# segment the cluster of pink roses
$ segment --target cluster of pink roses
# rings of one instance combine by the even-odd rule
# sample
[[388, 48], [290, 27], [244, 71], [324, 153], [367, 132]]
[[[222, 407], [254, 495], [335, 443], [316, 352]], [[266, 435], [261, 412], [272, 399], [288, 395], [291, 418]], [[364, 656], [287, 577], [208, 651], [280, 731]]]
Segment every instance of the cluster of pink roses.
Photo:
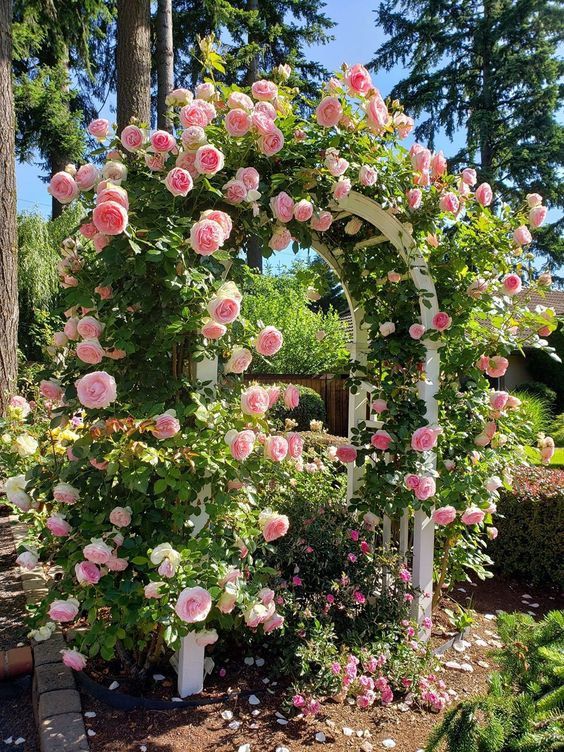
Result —
[[198, 254], [204, 256], [211, 255], [221, 248], [229, 237], [232, 230], [232, 221], [228, 214], [219, 210], [209, 210], [203, 212], [199, 220], [193, 224], [190, 233], [190, 244], [193, 250]]
[[[542, 205], [542, 198], [538, 193], [527, 194], [526, 198], [529, 209], [529, 223], [531, 228], [535, 229], [539, 227], [544, 223], [547, 213], [547, 207]], [[519, 247], [532, 243], [532, 235], [526, 225], [521, 225], [513, 231], [513, 239], [516, 246]]]

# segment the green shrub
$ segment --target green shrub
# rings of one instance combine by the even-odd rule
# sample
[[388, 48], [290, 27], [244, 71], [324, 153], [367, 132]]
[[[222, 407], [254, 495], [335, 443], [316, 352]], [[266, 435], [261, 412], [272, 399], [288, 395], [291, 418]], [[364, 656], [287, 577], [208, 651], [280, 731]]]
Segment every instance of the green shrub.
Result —
[[557, 392], [551, 387], [544, 383], [536, 381], [533, 381], [528, 383], [519, 385], [518, 390], [520, 392], [524, 392], [531, 395], [539, 397], [545, 401], [550, 409], [552, 410], [557, 400]]
[[519, 411], [521, 438], [527, 443], [531, 445], [536, 444], [537, 436], [540, 432], [547, 432], [550, 424], [551, 414], [549, 404], [544, 398], [524, 391], [515, 391], [513, 394], [521, 400], [521, 405]]
[[498, 514], [495, 519], [499, 532], [497, 539], [489, 543], [488, 548], [496, 569], [506, 576], [514, 577], [536, 585], [553, 585], [561, 587], [564, 580], [564, 560], [562, 556], [562, 541], [564, 537], [564, 470], [539, 467], [522, 467], [515, 473], [513, 492], [502, 492], [498, 504]]
[[[282, 428], [286, 419], [289, 418], [297, 422], [296, 430], [301, 431], [306, 431], [310, 429], [310, 420], [317, 420], [325, 424], [327, 419], [327, 414], [323, 398], [314, 390], [308, 387], [297, 385], [300, 395], [300, 400], [297, 408], [290, 410], [286, 408], [281, 398], [270, 411], [270, 417], [279, 428]], [[282, 391], [286, 386], [286, 384], [281, 385]]]
[[554, 348], [556, 355], [560, 358], [561, 362], [556, 361], [545, 352], [533, 349], [527, 353], [527, 364], [528, 370], [532, 377], [546, 385], [556, 392], [557, 397], [554, 408], [556, 413], [564, 412], [564, 327], [561, 325], [558, 330], [552, 333], [548, 339], [550, 346]]
[[302, 431], [302, 435], [305, 449], [313, 449], [323, 454], [329, 446], [339, 446], [348, 443], [348, 439], [323, 432]]
[[553, 439], [557, 447], [564, 447], [564, 413], [559, 414], [561, 415], [556, 416], [549, 429], [549, 434]]

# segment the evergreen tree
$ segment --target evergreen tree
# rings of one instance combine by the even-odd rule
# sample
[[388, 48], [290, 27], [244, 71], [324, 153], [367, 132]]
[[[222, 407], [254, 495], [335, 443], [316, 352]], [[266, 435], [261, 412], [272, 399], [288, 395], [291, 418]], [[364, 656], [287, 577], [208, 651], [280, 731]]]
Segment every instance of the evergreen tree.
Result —
[[[564, 68], [555, 55], [562, 32], [562, 8], [550, 0], [385, 0], [377, 12], [377, 21], [390, 38], [379, 48], [370, 67], [389, 70], [396, 64], [407, 66], [409, 73], [392, 91], [392, 97], [400, 99], [410, 114], [427, 116], [416, 129], [416, 137], [432, 145], [441, 130], [451, 139], [460, 128], [465, 132], [465, 144], [450, 160], [452, 166], [476, 164], [481, 180], [489, 181], [506, 200], [530, 192], [539, 192], [551, 207], [564, 206], [564, 190], [558, 173], [562, 163], [564, 129], [556, 120], [559, 97], [559, 80]], [[537, 249], [556, 263], [564, 260], [564, 249], [560, 238], [561, 221], [539, 233]]]

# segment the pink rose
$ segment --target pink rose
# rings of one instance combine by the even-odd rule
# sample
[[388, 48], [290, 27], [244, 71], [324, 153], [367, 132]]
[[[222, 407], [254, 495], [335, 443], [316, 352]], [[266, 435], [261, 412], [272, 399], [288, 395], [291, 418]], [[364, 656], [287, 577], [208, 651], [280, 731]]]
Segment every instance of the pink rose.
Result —
[[255, 440], [255, 433], [249, 429], [234, 433], [229, 442], [230, 453], [236, 461], [244, 461], [253, 451]]
[[253, 115], [260, 113], [264, 115], [273, 121], [277, 119], [277, 110], [271, 102], [265, 101], [260, 101], [255, 104], [253, 111]]
[[97, 253], [99, 253], [110, 243], [111, 239], [109, 236], [104, 235], [101, 233], [97, 233], [92, 240], [93, 245]]
[[84, 585], [97, 584], [101, 577], [101, 573], [99, 567], [94, 563], [87, 561], [86, 561], [75, 564], [75, 575], [79, 584]]
[[476, 171], [472, 168], [465, 168], [461, 174], [462, 179], [465, 184], [469, 186], [474, 186], [477, 181], [477, 176]]
[[46, 526], [54, 536], [59, 537], [65, 537], [69, 535], [72, 529], [69, 523], [61, 516], [53, 513], [46, 521]]
[[243, 109], [236, 108], [231, 110], [226, 114], [224, 122], [226, 129], [230, 136], [237, 138], [245, 136], [251, 128], [252, 121], [250, 115]]
[[418, 500], [424, 501], [431, 497], [435, 494], [436, 490], [436, 486], [434, 478], [430, 476], [420, 476], [419, 482], [417, 486], [414, 490], [415, 495]]
[[297, 408], [299, 404], [299, 391], [297, 387], [291, 384], [286, 387], [284, 394], [284, 402], [287, 409], [289, 410]]
[[388, 410], [388, 406], [386, 401], [382, 399], [374, 399], [371, 404], [371, 408], [373, 412], [379, 415]]
[[283, 338], [282, 333], [273, 326], [268, 326], [261, 330], [258, 335], [255, 342], [255, 348], [258, 353], [266, 357], [270, 357], [276, 354], [281, 348], [283, 344]]
[[336, 451], [336, 458], [340, 461], [347, 464], [355, 461], [357, 457], [357, 450], [353, 445], [347, 444], [338, 447]]
[[112, 298], [113, 292], [111, 286], [98, 286], [93, 290], [100, 296], [101, 300], [107, 300]]
[[431, 174], [433, 178], [439, 177], [446, 173], [447, 169], [447, 161], [442, 151], [440, 151], [432, 156], [430, 165], [431, 169]]
[[134, 152], [140, 149], [144, 143], [145, 137], [143, 131], [135, 125], [128, 125], [121, 132], [120, 140], [123, 146], [127, 151]]
[[303, 445], [304, 443], [300, 433], [291, 432], [286, 435], [288, 446], [288, 455], [293, 459], [298, 459], [302, 456], [303, 450]]
[[258, 140], [258, 147], [260, 152], [266, 156], [270, 157], [281, 151], [284, 145], [284, 137], [282, 131], [275, 126], [271, 133], [261, 135]]
[[364, 186], [368, 187], [372, 186], [377, 182], [378, 174], [377, 170], [373, 167], [365, 164], [360, 167], [359, 174], [359, 182]]
[[401, 274], [398, 272], [390, 271], [392, 272], [388, 272], [387, 276], [388, 278], [388, 282], [393, 282], [394, 284], [400, 281], [401, 279]]
[[53, 489], [53, 497], [57, 502], [71, 505], [77, 502], [80, 495], [78, 489], [67, 483], [62, 482], [55, 485]]
[[452, 319], [447, 313], [443, 312], [438, 312], [433, 316], [432, 323], [432, 327], [436, 330], [440, 332], [444, 331], [450, 328], [452, 323]]
[[555, 453], [555, 447], [553, 443], [551, 444], [545, 444], [541, 447], [540, 451], [541, 455], [541, 462], [546, 465], [550, 463], [550, 459], [551, 460]]
[[259, 518], [259, 526], [266, 542], [271, 542], [287, 534], [289, 527], [289, 521], [287, 515], [282, 515], [268, 510], [260, 513]]
[[203, 128], [210, 124], [217, 114], [215, 108], [212, 103], [199, 99], [181, 108], [179, 115], [181, 122], [184, 128], [192, 126], [199, 126]]
[[516, 273], [512, 273], [507, 275], [503, 278], [502, 283], [504, 290], [508, 295], [514, 295], [520, 292], [522, 288], [522, 281], [520, 277]]
[[179, 595], [175, 608], [178, 617], [183, 621], [189, 623], [203, 622], [207, 617], [212, 605], [212, 599], [210, 593], [202, 587], [197, 586], [183, 589]]
[[458, 197], [452, 192], [447, 192], [440, 197], [439, 204], [442, 211], [447, 212], [454, 214], [458, 212], [460, 206]]
[[227, 329], [224, 325], [208, 319], [203, 325], [201, 330], [201, 334], [208, 339], [216, 340], [220, 338], [226, 333]]
[[40, 394], [46, 399], [50, 400], [54, 402], [58, 402], [62, 397], [64, 392], [61, 386], [57, 381], [51, 380], [42, 380], [40, 383]]
[[175, 414], [175, 410], [170, 410], [153, 418], [155, 426], [152, 430], [153, 435], [160, 440], [164, 440], [175, 436], [180, 430], [180, 424]]
[[349, 88], [349, 92], [353, 94], [365, 95], [372, 87], [372, 82], [370, 74], [362, 64], [356, 64], [346, 70], [344, 78], [345, 82]]
[[338, 201], [343, 199], [347, 197], [351, 190], [351, 182], [349, 178], [345, 178], [341, 177], [335, 184], [333, 188], [333, 197]]
[[115, 401], [117, 394], [115, 379], [105, 371], [95, 371], [85, 375], [76, 382], [77, 393], [80, 403], [87, 408], [99, 409], [108, 407], [111, 403]]
[[532, 242], [532, 236], [529, 230], [524, 224], [514, 230], [513, 234], [513, 238], [516, 245], [521, 246], [529, 244]]
[[239, 316], [240, 310], [240, 301], [235, 298], [225, 297], [214, 297], [208, 304], [207, 309], [211, 317], [216, 323], [223, 324], [230, 324]]
[[424, 426], [417, 429], [412, 435], [411, 442], [411, 446], [413, 450], [421, 452], [429, 451], [436, 446], [438, 437], [441, 432], [439, 428], [427, 426]]
[[547, 207], [541, 205], [532, 207], [529, 213], [529, 220], [531, 227], [536, 228], [540, 227], [544, 222], [546, 218], [547, 212]]
[[408, 205], [410, 209], [414, 210], [418, 209], [421, 205], [422, 201], [422, 191], [417, 188], [408, 190], [406, 195], [408, 201]]
[[251, 415], [257, 415], [261, 416], [265, 414], [269, 407], [269, 396], [266, 390], [263, 387], [256, 385], [251, 386], [241, 393], [241, 409], [244, 414]]
[[280, 462], [285, 459], [288, 453], [288, 444], [287, 439], [281, 436], [274, 435], [266, 437], [264, 444], [264, 456], [269, 459], [275, 462]]
[[73, 598], [69, 598], [68, 600], [54, 600], [50, 605], [48, 613], [50, 618], [54, 621], [65, 622], [70, 622], [74, 620], [78, 613], [78, 608], [79, 604], [77, 600]]
[[434, 510], [432, 516], [433, 522], [438, 525], [447, 525], [454, 521], [457, 515], [456, 510], [453, 506], [444, 506]]
[[[83, 338], [88, 339], [97, 339], [103, 334], [104, 325], [95, 318], [91, 316], [85, 316], [76, 323], [76, 333]], [[67, 324], [72, 320], [70, 318]]]
[[302, 199], [295, 205], [293, 214], [295, 219], [300, 222], [306, 222], [310, 220], [313, 214], [313, 206], [309, 200]]
[[100, 185], [104, 188], [109, 187], [108, 181], [112, 181], [114, 183], [119, 185], [119, 183], [127, 178], [127, 167], [122, 163], [114, 160], [110, 160], [103, 166], [102, 174], [105, 179]]
[[425, 326], [416, 322], [409, 327], [409, 334], [411, 338], [415, 340], [419, 340], [425, 334], [426, 330]]
[[395, 325], [392, 321], [388, 321], [382, 323], [379, 327], [380, 334], [384, 337], [387, 337], [395, 332]]
[[78, 344], [76, 347], [76, 356], [83, 362], [91, 365], [95, 365], [101, 362], [104, 356], [104, 350], [97, 339], [86, 339]]
[[79, 168], [75, 176], [75, 180], [80, 190], [85, 191], [91, 190], [99, 180], [99, 170], [94, 164], [85, 164]]
[[106, 566], [109, 571], [119, 572], [124, 571], [128, 566], [128, 560], [124, 558], [117, 557], [113, 555], [106, 561]]
[[541, 195], [537, 193], [530, 193], [532, 194], [527, 194], [526, 198], [529, 208], [533, 208], [542, 204], [542, 200], [543, 200]]
[[390, 119], [389, 113], [386, 105], [380, 94], [377, 93], [369, 99], [365, 106], [365, 110], [369, 126], [375, 133], [380, 133], [388, 123]]
[[286, 192], [281, 192], [270, 199], [270, 205], [273, 215], [278, 221], [286, 223], [292, 220], [294, 213], [294, 201]]
[[97, 139], [101, 141], [105, 140], [108, 136], [110, 129], [110, 122], [106, 119], [99, 118], [91, 121], [87, 127], [88, 133]]
[[[152, 171], [158, 171], [163, 170], [166, 159], [167, 154], [159, 153], [146, 153], [145, 156], [145, 163], [148, 168]], [[184, 164], [179, 165], [177, 161], [178, 166], [184, 167]]]
[[218, 250], [223, 244], [225, 240], [223, 229], [219, 223], [209, 219], [202, 219], [192, 225], [190, 233], [190, 243], [193, 250], [200, 255], [207, 256], [212, 254]]
[[383, 451], [387, 450], [392, 442], [392, 437], [387, 431], [383, 430], [377, 430], [372, 436], [370, 440], [371, 445], [376, 449]]
[[257, 190], [259, 186], [260, 178], [258, 171], [253, 167], [247, 167], [245, 168], [239, 168], [236, 173], [236, 179], [242, 181], [248, 190]]
[[331, 212], [327, 211], [321, 211], [318, 215], [314, 215], [311, 220], [310, 225], [312, 229], [318, 232], [323, 232], [327, 231], [330, 227], [332, 223], [333, 219]]
[[266, 635], [274, 630], [282, 627], [284, 623], [284, 617], [277, 613], [274, 613], [270, 618], [263, 622], [263, 630]]
[[106, 235], [112, 236], [120, 234], [125, 231], [128, 223], [128, 215], [126, 209], [121, 205], [115, 201], [107, 201], [100, 204], [95, 207], [92, 214], [93, 222], [99, 232]]
[[267, 386], [266, 390], [269, 396], [269, 407], [271, 407], [278, 401], [280, 394], [280, 387], [274, 386]]
[[62, 655], [62, 661], [64, 665], [73, 669], [73, 670], [80, 671], [85, 668], [87, 661], [87, 657], [75, 649], [64, 649], [61, 651]]
[[27, 571], [31, 571], [37, 566], [39, 561], [38, 556], [34, 553], [28, 550], [26, 550], [19, 554], [16, 560], [16, 564], [23, 569]]
[[342, 116], [343, 112], [341, 104], [337, 97], [330, 96], [323, 98], [316, 108], [316, 118], [318, 124], [324, 127], [332, 127], [338, 124]]
[[467, 525], [479, 524], [484, 520], [485, 514], [483, 510], [476, 506], [472, 505], [465, 510], [461, 517], [462, 522]]
[[483, 183], [478, 186], [475, 192], [475, 197], [478, 202], [483, 206], [488, 206], [492, 203], [493, 197], [493, 193], [491, 187], [488, 183]]
[[105, 564], [112, 554], [112, 551], [108, 545], [104, 543], [102, 539], [94, 539], [91, 543], [86, 545], [83, 549], [84, 558], [88, 561], [97, 564]]
[[183, 130], [181, 137], [182, 142], [185, 147], [190, 150], [194, 149], [195, 150], [200, 146], [207, 142], [207, 138], [203, 128], [199, 126], [191, 126]]
[[414, 125], [414, 120], [410, 117], [405, 114], [400, 112], [395, 114], [393, 119], [394, 121], [394, 125], [397, 129], [399, 138], [402, 139], [406, 138], [413, 129]]
[[431, 154], [430, 150], [416, 143], [410, 148], [410, 156], [413, 168], [418, 172], [423, 173], [430, 170], [431, 162]]
[[235, 108], [241, 108], [250, 111], [252, 110], [254, 105], [252, 100], [246, 93], [240, 92], [235, 91], [230, 94], [227, 101], [227, 106], [232, 109]]
[[255, 108], [251, 116], [252, 125], [259, 136], [265, 136], [272, 133], [276, 130], [276, 126], [271, 114], [259, 111]]
[[277, 97], [278, 91], [278, 87], [273, 82], [264, 79], [253, 82], [251, 89], [252, 94], [255, 99], [263, 101], [272, 101]]
[[153, 581], [144, 586], [144, 596], [147, 598], [159, 598], [163, 595], [160, 591], [160, 589], [165, 583], [161, 581]]
[[197, 85], [195, 91], [195, 95], [197, 99], [202, 99], [207, 101], [215, 97], [216, 91], [213, 83], [209, 82], [205, 82]]
[[95, 225], [90, 222], [81, 225], [79, 229], [80, 234], [87, 239], [92, 239], [96, 235], [97, 231]]
[[224, 154], [211, 144], [205, 144], [207, 145], [200, 146], [196, 152], [195, 163], [196, 169], [202, 174], [213, 176], [223, 168], [224, 164]]
[[498, 536], [498, 530], [497, 528], [492, 526], [493, 527], [487, 527], [486, 529], [486, 533], [489, 540], [495, 540]]
[[252, 361], [252, 353], [246, 348], [235, 348], [233, 351], [229, 359], [224, 366], [224, 372], [227, 373], [241, 374], [249, 367]]
[[281, 226], [277, 226], [269, 242], [269, 247], [276, 251], [284, 250], [291, 242], [292, 238], [291, 234], [287, 228]]
[[486, 369], [485, 367], [486, 374], [492, 378], [500, 378], [506, 373], [509, 363], [505, 357], [501, 356], [494, 356], [490, 358], [486, 358]]
[[230, 203], [237, 205], [246, 200], [248, 191], [245, 185], [242, 181], [236, 179], [232, 179], [225, 184], [222, 189], [226, 199]]
[[151, 135], [150, 140], [151, 145], [154, 150], [159, 153], [168, 153], [177, 147], [176, 141], [173, 135], [164, 130], [157, 130]]
[[48, 193], [62, 204], [68, 204], [78, 197], [80, 191], [79, 187], [73, 177], [68, 173], [64, 171], [60, 171], [53, 176], [49, 184]]
[[193, 189], [193, 181], [189, 172], [179, 167], [175, 167], [169, 171], [164, 181], [167, 188], [174, 196], [185, 196]]
[[509, 395], [506, 391], [494, 391], [490, 393], [489, 403], [492, 409], [496, 411], [502, 411], [506, 406], [508, 401]]
[[218, 601], [217, 606], [221, 613], [231, 613], [235, 607], [237, 600], [237, 590], [234, 586], [230, 586], [222, 593]]

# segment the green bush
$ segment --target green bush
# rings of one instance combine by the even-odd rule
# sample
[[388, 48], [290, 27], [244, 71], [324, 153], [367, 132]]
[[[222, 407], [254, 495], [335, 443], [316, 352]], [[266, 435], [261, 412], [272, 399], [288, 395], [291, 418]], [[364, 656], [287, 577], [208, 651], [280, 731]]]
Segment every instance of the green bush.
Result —
[[[322, 421], [325, 425], [327, 418], [327, 414], [323, 398], [314, 390], [308, 387], [297, 385], [300, 395], [300, 400], [297, 408], [290, 410], [286, 408], [282, 399], [279, 400], [270, 412], [270, 416], [278, 428], [283, 428], [285, 420], [289, 418], [297, 422], [296, 430], [301, 431], [306, 431], [310, 429], [310, 421], [315, 420]], [[284, 389], [286, 385], [283, 384], [280, 388]]]
[[329, 446], [333, 446], [337, 447], [348, 443], [348, 439], [340, 436], [336, 436], [328, 433], [322, 432], [303, 431], [302, 434], [305, 449], [312, 449], [321, 453], [325, 452]]
[[557, 447], [564, 447], [564, 413], [559, 414], [561, 415], [556, 416], [549, 429], [549, 434], [553, 439]]
[[515, 473], [513, 492], [503, 492], [499, 500], [496, 522], [499, 532], [497, 539], [490, 542], [488, 548], [496, 569], [506, 576], [514, 577], [536, 585], [552, 585], [561, 587], [564, 580], [564, 560], [562, 556], [562, 541], [564, 537], [564, 470], [539, 467], [522, 467]]
[[532, 381], [525, 384], [520, 384], [518, 388], [518, 392], [524, 392], [531, 395], [539, 397], [545, 401], [550, 409], [552, 411], [557, 399], [557, 392], [551, 387], [544, 383], [536, 381]]
[[524, 391], [515, 391], [513, 394], [521, 400], [521, 404], [519, 412], [522, 439], [532, 446], [536, 443], [538, 433], [542, 432], [546, 433], [550, 424], [551, 418], [551, 414], [549, 404], [544, 398]]
[[561, 325], [559, 329], [551, 334], [548, 340], [550, 345], [562, 362], [557, 361], [544, 351], [534, 350], [529, 351], [527, 355], [527, 365], [529, 372], [534, 379], [545, 384], [557, 393], [556, 402], [554, 408], [556, 413], [564, 412], [564, 327]]

